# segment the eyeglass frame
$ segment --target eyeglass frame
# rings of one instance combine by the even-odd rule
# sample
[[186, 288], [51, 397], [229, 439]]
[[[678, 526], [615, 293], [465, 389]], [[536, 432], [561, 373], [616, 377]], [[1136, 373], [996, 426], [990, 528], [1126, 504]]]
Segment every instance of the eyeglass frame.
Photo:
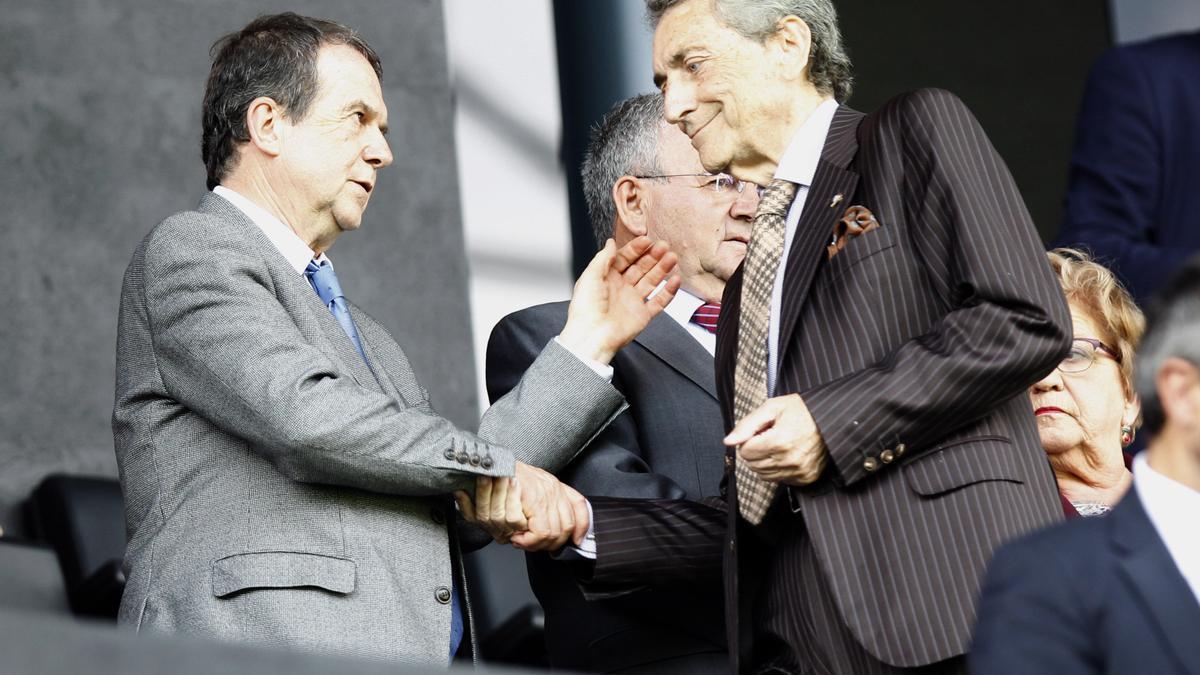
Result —
[[1079, 341], [1089, 344], [1093, 349], [1093, 356], [1085, 367], [1079, 370], [1063, 370], [1062, 363], [1066, 361], [1068, 357], [1064, 357], [1056, 367], [1056, 369], [1065, 374], [1075, 374], [1086, 372], [1096, 362], [1095, 353], [1102, 353], [1113, 359], [1117, 364], [1121, 363], [1121, 357], [1115, 350], [1098, 339], [1085, 337], [1073, 337], [1072, 343]]
[[[729, 188], [723, 189], [719, 187], [722, 176], [733, 182], [732, 187], [738, 195], [742, 195], [746, 186], [753, 183], [749, 181], [738, 180], [728, 173], [721, 172], [716, 174], [708, 173], [684, 174], [650, 175], [634, 175], [633, 178], [644, 179], [667, 179], [679, 177], [714, 177], [718, 179], [712, 183], [712, 191], [718, 194], [729, 193]], [[755, 184], [755, 187], [761, 198], [764, 188]], [[691, 187], [698, 189], [706, 189], [709, 185], [699, 185]]]

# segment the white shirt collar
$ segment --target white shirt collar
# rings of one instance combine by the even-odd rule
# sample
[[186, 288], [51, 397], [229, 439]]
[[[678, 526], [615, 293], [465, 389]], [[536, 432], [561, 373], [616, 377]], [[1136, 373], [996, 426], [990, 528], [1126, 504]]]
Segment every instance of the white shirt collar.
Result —
[[315, 255], [311, 248], [288, 226], [272, 214], [246, 197], [222, 185], [218, 185], [213, 189], [213, 193], [225, 199], [241, 211], [258, 226], [287, 261], [298, 273], [303, 274], [309, 262], [314, 260], [319, 264], [328, 260], [324, 254]]
[[668, 315], [683, 327], [687, 328], [695, 311], [706, 302], [704, 300], [681, 288], [680, 288], [670, 303], [663, 309]]
[[793, 137], [778, 166], [774, 176], [802, 186], [811, 186], [818, 162], [833, 118], [839, 106], [835, 99], [827, 99], [817, 107]]
[[1146, 457], [1146, 451], [1135, 456], [1133, 468], [1135, 489], [1149, 518], [1174, 561], [1200, 602], [1200, 537], [1196, 536], [1196, 514], [1200, 513], [1200, 492], [1174, 480], [1152, 468]]

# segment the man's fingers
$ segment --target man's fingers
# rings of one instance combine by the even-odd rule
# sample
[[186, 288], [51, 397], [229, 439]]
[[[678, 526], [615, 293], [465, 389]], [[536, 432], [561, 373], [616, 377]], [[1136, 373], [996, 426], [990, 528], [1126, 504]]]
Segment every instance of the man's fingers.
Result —
[[778, 413], [777, 406], [772, 398], [768, 400], [738, 421], [733, 430], [725, 437], [724, 442], [726, 446], [737, 446], [742, 445], [761, 432], [774, 424]]
[[652, 249], [652, 240], [645, 236], [638, 236], [617, 250], [613, 243], [614, 253], [612, 260], [612, 267], [618, 274], [624, 274], [633, 264], [641, 259], [646, 253]]
[[[664, 242], [660, 241], [654, 243], [643, 255], [629, 265], [621, 274], [625, 282], [640, 289], [644, 287], [640, 285], [655, 268], [661, 263], [662, 259], [670, 253], [669, 246]], [[664, 276], [659, 276], [658, 281], [649, 284], [649, 288], [644, 292], [648, 294]]]
[[460, 512], [468, 522], [477, 522], [475, 508], [468, 494], [465, 491], [459, 490], [454, 492], [454, 497], [459, 507]]
[[571, 541], [577, 546], [581, 545], [586, 535], [590, 525], [589, 511], [586, 499], [574, 489], [564, 486], [567, 495], [567, 499], [573, 509], [574, 521], [575, 525], [571, 537]]
[[506, 519], [507, 494], [512, 480], [508, 478], [500, 478], [491, 482], [493, 483], [489, 497], [489, 511], [483, 512], [485, 517], [491, 521], [497, 523], [504, 523]]
[[646, 300], [646, 306], [654, 315], [662, 311], [671, 301], [680, 287], [681, 283], [681, 277], [674, 275], [669, 278], [663, 288], [652, 297]]
[[476, 479], [475, 502], [475, 512], [485, 518], [490, 514], [491, 510], [490, 504], [493, 484], [494, 480], [490, 477], [480, 476]]
[[523, 531], [528, 529], [528, 522], [523, 513], [521, 502], [521, 493], [520, 486], [514, 482], [511, 484], [506, 497], [506, 519], [514, 531]]

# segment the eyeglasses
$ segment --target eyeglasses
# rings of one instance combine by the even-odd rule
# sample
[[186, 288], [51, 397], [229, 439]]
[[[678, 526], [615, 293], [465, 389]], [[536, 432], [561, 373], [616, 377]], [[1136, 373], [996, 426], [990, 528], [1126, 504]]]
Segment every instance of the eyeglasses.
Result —
[[1067, 355], [1057, 367], [1063, 373], [1079, 373], [1085, 371], [1092, 366], [1100, 354], [1107, 356], [1119, 363], [1120, 359], [1115, 350], [1097, 339], [1078, 337], [1073, 339], [1071, 348]]
[[645, 175], [633, 176], [640, 179], [658, 179], [689, 178], [694, 179], [689, 186], [701, 189], [709, 189], [715, 192], [728, 194], [731, 190], [735, 190], [740, 195], [748, 185], [754, 185], [761, 197], [762, 188], [750, 182], [738, 180], [725, 173], [712, 174], [706, 173], [698, 174]]

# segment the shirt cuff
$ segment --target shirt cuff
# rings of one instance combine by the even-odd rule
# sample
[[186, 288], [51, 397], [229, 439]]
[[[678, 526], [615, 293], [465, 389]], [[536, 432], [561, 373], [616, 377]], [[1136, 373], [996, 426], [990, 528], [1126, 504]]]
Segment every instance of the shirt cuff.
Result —
[[563, 343], [556, 336], [552, 339], [586, 365], [607, 382], [611, 383], [614, 371], [611, 365], [598, 362], [588, 357], [579, 354]]
[[594, 530], [594, 520], [590, 501], [586, 501], [589, 521], [588, 528], [583, 541], [579, 546], [569, 545], [562, 548], [559, 552], [551, 554], [551, 557], [560, 560], [576, 560], [581, 559], [592, 560], [596, 560], [597, 556], [596, 544]]

